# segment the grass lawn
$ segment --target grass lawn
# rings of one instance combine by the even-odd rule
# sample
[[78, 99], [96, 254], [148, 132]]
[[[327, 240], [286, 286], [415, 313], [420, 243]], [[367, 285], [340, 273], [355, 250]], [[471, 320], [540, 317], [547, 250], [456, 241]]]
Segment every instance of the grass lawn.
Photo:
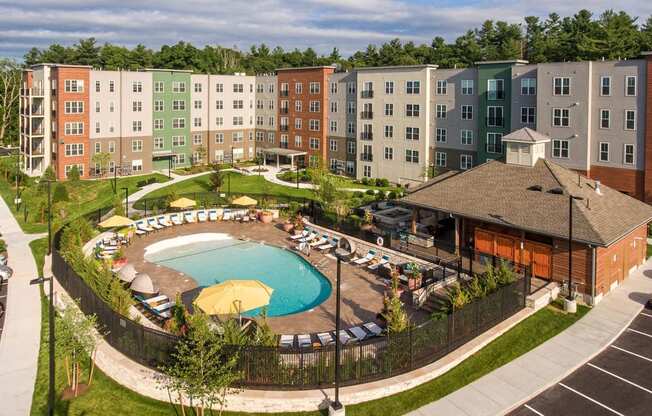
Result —
[[646, 258], [652, 257], [652, 245], [650, 244], [648, 244], [647, 247], [647, 253]]
[[44, 258], [46, 254], [47, 250], [47, 237], [45, 237], [40, 239], [34, 240], [28, 244], [30, 247], [35, 260], [39, 277], [42, 277], [43, 275]]
[[[350, 189], [359, 189], [364, 190], [371, 189], [375, 190], [392, 191], [396, 191], [400, 188], [393, 186], [386, 186], [382, 187], [373, 185], [365, 185], [354, 180], [348, 177], [332, 175], [332, 176], [336, 176], [339, 180], [341, 188]], [[295, 183], [296, 179], [296, 172], [287, 172], [276, 175], [278, 179], [283, 180], [287, 182]], [[304, 181], [303, 183], [308, 183]]]
[[[435, 379], [411, 390], [381, 399], [347, 407], [347, 415], [400, 415], [443, 397], [505, 364], [532, 349], [569, 327], [587, 313], [589, 308], [578, 305], [578, 314], [570, 315], [563, 313], [559, 306], [550, 306], [539, 311], [516, 326], [450, 371]], [[156, 401], [139, 395], [123, 387], [96, 369], [92, 386], [86, 394], [70, 401], [57, 400], [56, 415], [84, 415], [88, 416], [124, 414], [175, 415], [175, 411], [168, 403]], [[48, 363], [47, 356], [47, 306], [43, 297], [41, 347], [39, 355], [39, 364], [31, 415], [44, 415], [47, 406]], [[57, 373], [57, 390], [60, 394], [65, 384], [65, 375], [62, 365], [58, 362]], [[296, 416], [321, 416], [324, 412], [307, 412], [286, 414]], [[224, 416], [247, 415], [260, 415], [249, 413], [244, 414], [226, 412]]]
[[[77, 183], [67, 182], [60, 182], [65, 184], [69, 197], [69, 201], [63, 201], [56, 204], [53, 210], [55, 227], [60, 224], [89, 213], [100, 208], [109, 206], [116, 197], [121, 197], [125, 192], [119, 188], [128, 187], [130, 194], [138, 190], [137, 183], [155, 176], [159, 182], [166, 182], [168, 177], [158, 174], [149, 175], [126, 177], [117, 179], [118, 196], [114, 195], [112, 189], [112, 179], [96, 180], [82, 180]], [[26, 188], [21, 188], [23, 202], [17, 213], [14, 205], [15, 186], [0, 178], [0, 194], [10, 208], [24, 232], [29, 233], [47, 232], [47, 224], [43, 210], [39, 201], [47, 201], [43, 190], [39, 190], [37, 185], [31, 180]], [[25, 208], [27, 209], [27, 222], [24, 215]], [[52, 183], [52, 189], [53, 195], [56, 184]]]

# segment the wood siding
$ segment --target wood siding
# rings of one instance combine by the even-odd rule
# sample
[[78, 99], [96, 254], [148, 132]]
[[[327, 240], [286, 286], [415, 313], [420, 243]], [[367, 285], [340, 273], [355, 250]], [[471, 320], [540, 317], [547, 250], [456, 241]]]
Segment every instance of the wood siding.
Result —
[[614, 282], [621, 283], [628, 275], [631, 269], [641, 264], [645, 261], [646, 253], [646, 242], [647, 226], [643, 225], [632, 232], [626, 237], [606, 248], [598, 248], [597, 253], [596, 294], [603, 294], [607, 293]]

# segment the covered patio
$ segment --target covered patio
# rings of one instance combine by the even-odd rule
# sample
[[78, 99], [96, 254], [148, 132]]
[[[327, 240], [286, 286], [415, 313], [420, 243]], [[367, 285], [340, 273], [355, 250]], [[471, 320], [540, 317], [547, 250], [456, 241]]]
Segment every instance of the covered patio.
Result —
[[295, 158], [300, 158], [301, 161], [303, 161], [303, 165], [305, 165], [305, 157], [308, 152], [302, 151], [283, 148], [267, 148], [262, 150], [263, 158], [263, 163], [266, 167], [267, 161], [269, 156], [272, 156], [272, 159], [276, 158], [276, 167], [280, 169], [281, 161], [282, 157], [286, 163], [289, 158], [290, 165], [292, 169], [296, 168], [295, 162]]

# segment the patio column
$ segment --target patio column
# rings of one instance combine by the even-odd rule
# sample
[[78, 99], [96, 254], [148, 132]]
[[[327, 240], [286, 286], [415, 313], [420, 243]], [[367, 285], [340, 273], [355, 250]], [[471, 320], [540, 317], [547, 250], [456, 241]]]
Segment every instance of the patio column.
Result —
[[461, 231], [460, 233], [461, 223], [459, 215], [454, 217], [455, 221], [455, 253], [459, 255], [460, 249], [460, 237]]
[[417, 225], [418, 209], [416, 208], [414, 208], [412, 212], [411, 228], [411, 232], [414, 234], [416, 233], [417, 229]]

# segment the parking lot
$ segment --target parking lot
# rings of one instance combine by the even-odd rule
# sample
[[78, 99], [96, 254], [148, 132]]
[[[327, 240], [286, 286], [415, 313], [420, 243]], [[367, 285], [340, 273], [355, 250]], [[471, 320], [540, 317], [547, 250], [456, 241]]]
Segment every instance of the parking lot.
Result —
[[597, 356], [563, 380], [508, 414], [512, 416], [518, 416], [609, 415], [640, 416], [652, 414], [652, 310], [648, 305], [634, 320], [618, 339]]

